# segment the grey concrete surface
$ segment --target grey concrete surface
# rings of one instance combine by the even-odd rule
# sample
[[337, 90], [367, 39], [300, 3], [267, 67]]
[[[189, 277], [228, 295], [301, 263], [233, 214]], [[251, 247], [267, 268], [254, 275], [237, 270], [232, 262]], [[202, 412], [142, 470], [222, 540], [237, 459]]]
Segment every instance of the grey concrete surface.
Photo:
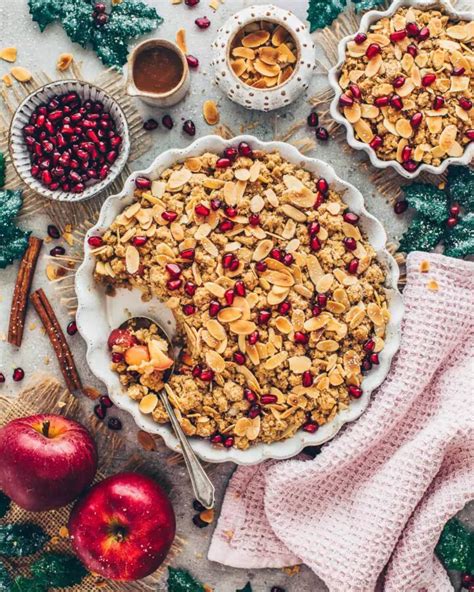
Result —
[[[238, 132], [241, 124], [255, 123], [254, 134], [263, 139], [272, 139], [274, 115], [248, 111], [228, 101], [213, 84], [209, 65], [211, 58], [210, 45], [219, 26], [234, 12], [252, 4], [266, 4], [261, 0], [226, 0], [215, 14], [209, 7], [207, 0], [202, 0], [198, 7], [189, 10], [184, 4], [173, 6], [170, 0], [148, 0], [165, 19], [154, 35], [174, 40], [176, 31], [182, 27], [186, 28], [189, 52], [200, 59], [200, 70], [192, 72], [191, 92], [181, 104], [169, 110], [178, 125], [170, 132], [162, 128], [152, 133], [153, 147], [133, 167], [146, 167], [156, 155], [169, 148], [188, 145], [190, 138], [181, 133], [180, 120], [190, 118], [196, 122], [197, 137], [213, 131], [202, 121], [201, 110], [203, 101], [212, 98], [218, 102], [222, 121]], [[165, 465], [157, 452], [147, 455], [147, 462], [154, 465], [171, 486], [171, 495], [178, 519], [178, 531], [186, 541], [183, 551], [173, 564], [189, 569], [197, 578], [213, 587], [218, 592], [233, 592], [251, 581], [254, 592], [269, 592], [271, 586], [279, 585], [289, 592], [322, 592], [328, 588], [308, 569], [303, 566], [300, 573], [291, 577], [279, 570], [254, 570], [234, 569], [208, 562], [206, 558], [207, 549], [213, 526], [199, 531], [192, 523], [192, 493], [184, 467]], [[30, 18], [26, 0], [0, 0], [0, 47], [12, 45], [18, 48], [17, 64], [33, 70], [43, 69], [53, 75], [58, 54], [69, 50], [82, 65], [85, 75], [92, 77], [103, 68], [92, 51], [87, 51], [71, 43], [59, 25], [50, 26], [42, 35]], [[0, 386], [0, 393], [17, 393], [34, 374], [46, 372], [60, 377], [50, 344], [40, 329], [34, 311], [30, 310], [27, 317], [25, 337], [20, 351], [0, 340], [0, 370], [7, 375], [8, 383]], [[340, 176], [356, 185], [363, 192], [369, 210], [383, 222], [390, 238], [400, 235], [404, 222], [395, 218], [391, 208], [377, 192], [359, 165], [359, 156], [354, 152], [342, 152], [340, 144], [333, 141], [325, 145], [319, 144], [312, 155], [330, 162]], [[284, 130], [309, 111], [308, 99], [317, 89], [326, 87], [324, 76], [316, 76], [308, 92], [296, 102], [276, 115], [276, 123], [279, 130]], [[0, 337], [5, 336], [17, 264], [0, 271]], [[34, 288], [43, 287], [51, 299], [63, 325], [67, 325], [68, 317], [45, 276], [45, 259], [41, 256], [34, 282]], [[84, 383], [102, 388], [89, 372], [85, 358], [85, 348], [80, 336], [69, 338]], [[216, 485], [219, 504], [233, 466], [229, 463], [212, 468], [212, 477]], [[129, 418], [121, 416], [124, 423], [123, 435], [127, 441], [126, 457], [136, 452], [136, 430]], [[23, 220], [22, 225], [34, 231], [39, 236], [45, 236], [49, 219], [41, 214]], [[302, 19], [305, 15], [307, 0], [274, 0], [274, 4], [292, 10]], [[11, 383], [11, 371], [18, 366], [25, 368], [26, 378], [22, 384]], [[194, 18], [208, 15], [212, 23], [208, 30], [200, 32], [194, 24]], [[146, 108], [138, 104], [145, 117], [152, 116], [160, 119], [164, 111]], [[0, 62], [0, 76], [8, 71], [9, 63]], [[325, 62], [322, 47], [317, 47], [318, 58]], [[167, 590], [163, 581], [157, 589]], [[45, 365], [45, 358], [51, 359], [49, 365]], [[31, 330], [30, 323], [37, 323]], [[470, 0], [462, 0], [466, 6]]]

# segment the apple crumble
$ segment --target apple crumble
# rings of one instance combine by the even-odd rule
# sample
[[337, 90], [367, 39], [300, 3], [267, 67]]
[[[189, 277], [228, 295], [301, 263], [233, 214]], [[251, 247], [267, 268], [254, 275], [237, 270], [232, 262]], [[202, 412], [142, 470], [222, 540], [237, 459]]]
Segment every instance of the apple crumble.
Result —
[[[88, 237], [96, 258], [95, 279], [112, 292], [116, 287], [139, 288], [144, 298], [159, 297], [173, 312], [186, 349], [168, 383], [174, 393], [169, 398], [187, 435], [208, 438], [214, 443], [245, 449], [254, 442], [271, 442], [291, 437], [300, 427], [311, 434], [362, 395], [361, 377], [379, 362], [389, 315], [384, 286], [385, 274], [371, 245], [358, 225], [359, 218], [325, 180], [282, 158], [280, 154], [254, 150], [244, 141], [236, 148], [228, 147], [222, 155], [207, 153], [187, 160], [163, 171], [157, 180], [136, 177], [135, 201], [120, 213], [103, 235]], [[156, 389], [140, 376], [133, 384], [126, 380], [128, 394], [141, 403]], [[156, 397], [146, 409], [158, 423], [169, 421], [161, 403]]]
[[447, 157], [460, 157], [469, 143], [474, 140], [473, 78], [474, 70], [473, 44], [474, 34], [474, 22], [455, 21], [439, 10], [422, 10], [404, 7], [395, 12], [393, 16], [380, 19], [371, 26], [367, 34], [359, 33], [348, 43], [339, 83], [344, 92], [340, 97], [339, 109], [353, 126], [356, 138], [368, 144], [381, 160], [397, 160], [408, 172], [414, 172], [421, 163], [439, 166]]

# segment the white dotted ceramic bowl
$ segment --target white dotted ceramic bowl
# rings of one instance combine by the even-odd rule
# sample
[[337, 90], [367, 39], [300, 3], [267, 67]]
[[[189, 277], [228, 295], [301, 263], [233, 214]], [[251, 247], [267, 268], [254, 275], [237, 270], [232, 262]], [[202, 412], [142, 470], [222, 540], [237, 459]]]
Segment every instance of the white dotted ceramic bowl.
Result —
[[389, 371], [392, 359], [399, 347], [403, 303], [397, 287], [399, 275], [398, 265], [385, 248], [386, 235], [381, 223], [365, 209], [363, 196], [355, 187], [339, 178], [330, 165], [319, 160], [304, 156], [293, 146], [280, 142], [262, 142], [251, 136], [244, 135], [228, 140], [215, 136], [207, 136], [197, 140], [184, 149], [174, 149], [162, 152], [147, 169], [134, 172], [127, 180], [121, 193], [109, 197], [103, 205], [96, 225], [90, 229], [85, 239], [84, 260], [76, 274], [75, 285], [78, 299], [77, 322], [79, 330], [87, 345], [87, 362], [93, 374], [105, 383], [109, 395], [115, 404], [131, 414], [139, 428], [147, 432], [160, 435], [171, 450], [180, 451], [179, 444], [169, 424], [157, 424], [151, 417], [140, 412], [138, 404], [124, 393], [117, 374], [110, 369], [110, 352], [106, 343], [110, 332], [131, 315], [156, 318], [171, 336], [174, 331], [173, 316], [164, 304], [155, 299], [144, 303], [138, 290], [119, 289], [114, 296], [108, 296], [104, 288], [94, 280], [95, 259], [87, 242], [87, 236], [103, 234], [120, 212], [134, 202], [135, 178], [143, 175], [155, 181], [166, 168], [191, 157], [210, 152], [220, 154], [228, 147], [235, 146], [244, 141], [256, 149], [268, 152], [278, 151], [284, 159], [311, 172], [315, 176], [325, 178], [334, 189], [342, 194], [351, 211], [360, 216], [360, 225], [377, 254], [378, 261], [386, 268], [386, 280], [385, 284], [391, 318], [388, 324], [384, 348], [380, 355], [380, 365], [374, 368], [362, 381], [363, 394], [360, 399], [353, 400], [348, 408], [338, 413], [332, 421], [324, 425], [313, 435], [300, 429], [292, 438], [270, 444], [259, 443], [246, 450], [230, 449], [213, 446], [209, 440], [197, 437], [189, 438], [191, 445], [198, 456], [207, 462], [224, 462], [231, 461], [243, 465], [252, 465], [268, 459], [284, 459], [296, 456], [304, 447], [320, 445], [334, 437], [344, 424], [355, 420], [366, 410], [372, 391], [382, 383]]
[[[379, 158], [374, 150], [367, 144], [358, 140], [355, 136], [353, 125], [344, 117], [339, 108], [339, 100], [343, 92], [338, 82], [346, 56], [346, 44], [353, 39], [356, 32], [340, 40], [338, 47], [338, 62], [328, 73], [329, 82], [335, 93], [335, 96], [330, 106], [330, 112], [333, 119], [344, 126], [347, 132], [346, 136], [348, 144], [356, 150], [362, 150], [367, 153], [371, 162], [375, 167], [383, 169], [390, 167], [394, 168], [401, 176], [410, 179], [417, 177], [421, 172], [427, 172], [435, 174], [442, 174], [450, 164], [468, 165], [474, 157], [474, 141], [467, 145], [462, 156], [446, 158], [439, 166], [435, 166], [423, 163], [413, 172], [408, 172], [397, 160], [383, 160]], [[440, 9], [454, 19], [472, 21], [474, 17], [474, 12], [461, 12], [454, 9], [448, 0], [394, 0], [388, 9], [384, 11], [369, 11], [362, 17], [358, 32], [367, 33], [371, 25], [382, 18], [391, 16], [401, 7], [413, 7], [421, 10]]]
[[[54, 82], [41, 87], [26, 97], [18, 107], [12, 119], [10, 130], [10, 152], [13, 164], [18, 174], [25, 183], [38, 194], [53, 200], [76, 202], [91, 198], [103, 190], [114, 181], [124, 168], [130, 152], [130, 142], [128, 126], [124, 112], [117, 102], [108, 94], [98, 87], [83, 81], [72, 80]], [[101, 101], [104, 105], [104, 110], [110, 114], [116, 125], [116, 130], [122, 138], [119, 155], [112, 165], [106, 178], [87, 185], [83, 193], [65, 192], [61, 190], [51, 190], [31, 175], [31, 157], [24, 141], [23, 130], [34, 110], [40, 105], [49, 101], [56, 95], [60, 95], [76, 91], [83, 100]]]
[[[291, 12], [272, 5], [263, 5], [250, 7], [238, 12], [228, 19], [220, 29], [212, 47], [214, 51], [214, 58], [211, 64], [214, 68], [216, 83], [230, 99], [249, 109], [254, 109], [267, 112], [290, 104], [308, 87], [316, 69], [315, 47], [305, 24], [301, 21]], [[265, 89], [254, 88], [239, 79], [233, 71], [229, 64], [229, 56], [231, 45], [237, 33], [244, 27], [256, 21], [267, 21], [280, 25], [288, 31], [295, 41], [298, 52], [298, 57], [293, 74], [281, 85]]]

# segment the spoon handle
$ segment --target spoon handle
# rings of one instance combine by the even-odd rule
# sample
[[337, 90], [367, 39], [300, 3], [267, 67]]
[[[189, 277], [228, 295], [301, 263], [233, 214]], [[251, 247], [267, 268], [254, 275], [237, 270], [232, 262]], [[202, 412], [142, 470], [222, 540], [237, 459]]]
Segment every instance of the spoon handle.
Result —
[[162, 402], [169, 417], [176, 436], [179, 440], [183, 455], [191, 481], [195, 497], [204, 507], [209, 509], [213, 508], [215, 501], [215, 488], [201, 465], [180, 425], [180, 424], [169, 401], [167, 391], [169, 387], [165, 385], [166, 390], [162, 390], [159, 394]]

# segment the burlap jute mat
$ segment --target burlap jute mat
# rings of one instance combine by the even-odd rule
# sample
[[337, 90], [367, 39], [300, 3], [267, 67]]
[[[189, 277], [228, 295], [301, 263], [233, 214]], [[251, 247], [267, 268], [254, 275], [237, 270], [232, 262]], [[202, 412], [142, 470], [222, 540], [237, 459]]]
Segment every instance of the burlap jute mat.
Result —
[[[120, 436], [111, 432], [101, 423], [82, 410], [78, 400], [73, 397], [56, 379], [49, 377], [41, 377], [36, 380], [17, 397], [0, 397], [0, 426], [4, 425], [15, 418], [44, 413], [53, 413], [66, 416], [79, 421], [89, 429], [96, 440], [99, 452], [99, 466], [95, 481], [99, 481], [110, 475], [125, 470], [145, 470], [144, 459], [140, 457], [122, 458], [125, 454]], [[41, 526], [51, 538], [44, 550], [50, 550], [72, 553], [66, 526], [72, 505], [56, 510], [39, 513], [27, 512], [12, 503], [10, 510], [0, 523], [32, 522]], [[67, 589], [73, 592], [94, 592], [98, 590], [128, 592], [155, 590], [168, 565], [179, 555], [185, 542], [177, 536], [165, 563], [153, 574], [145, 579], [132, 583], [114, 582], [91, 575], [87, 576], [80, 584]], [[41, 552], [33, 556], [12, 560], [1, 559], [9, 566], [11, 575], [29, 575], [28, 565], [40, 556]]]

